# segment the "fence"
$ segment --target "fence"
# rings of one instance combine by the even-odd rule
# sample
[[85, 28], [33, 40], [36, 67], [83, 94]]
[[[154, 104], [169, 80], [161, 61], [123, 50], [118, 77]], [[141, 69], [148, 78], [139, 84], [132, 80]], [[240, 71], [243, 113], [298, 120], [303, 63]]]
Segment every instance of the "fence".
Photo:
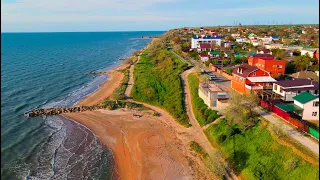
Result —
[[298, 129], [302, 130], [307, 133], [318, 139], [319, 139], [319, 130], [318, 130], [307, 125], [303, 120], [299, 120], [295, 118], [293, 118], [291, 114], [279, 108], [273, 104], [267, 102], [262, 100], [260, 100], [260, 104], [263, 108], [264, 107], [273, 112], [284, 119], [285, 120], [291, 124], [292, 124], [297, 127], [298, 127]]
[[223, 75], [224, 77], [230, 80], [232, 80], [232, 76], [224, 72], [223, 73], [223, 69], [217, 67], [210, 63], [209, 65], [209, 69], [211, 69], [213, 71]]

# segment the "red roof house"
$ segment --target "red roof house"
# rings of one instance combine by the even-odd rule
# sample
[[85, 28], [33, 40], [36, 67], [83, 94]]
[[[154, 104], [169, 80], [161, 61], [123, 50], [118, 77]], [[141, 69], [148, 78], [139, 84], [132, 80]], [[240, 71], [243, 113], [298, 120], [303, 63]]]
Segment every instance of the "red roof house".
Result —
[[256, 54], [254, 55], [253, 55], [248, 58], [248, 64], [252, 66], [256, 66], [261, 69], [267, 71], [272, 77], [276, 77], [276, 76], [285, 74], [285, 72], [286, 60], [277, 60], [273, 58], [275, 57], [269, 54]]
[[271, 87], [273, 82], [276, 82], [276, 80], [272, 78], [268, 72], [259, 68], [255, 66], [251, 66], [247, 64], [243, 64], [238, 67], [234, 69], [233, 74], [232, 72], [231, 88], [238, 92], [242, 94], [249, 93], [253, 91], [262, 91], [264, 87], [269, 86]]

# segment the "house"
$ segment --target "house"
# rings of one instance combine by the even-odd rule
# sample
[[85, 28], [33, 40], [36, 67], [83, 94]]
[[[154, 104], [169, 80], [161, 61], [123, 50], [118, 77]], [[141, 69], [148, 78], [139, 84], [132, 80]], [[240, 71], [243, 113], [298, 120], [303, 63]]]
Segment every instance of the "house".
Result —
[[234, 33], [230, 35], [234, 38], [240, 37], [240, 34], [238, 33]]
[[266, 37], [268, 36], [264, 37], [259, 37], [258, 39], [261, 43], [262, 45], [271, 44], [272, 42], [272, 37]]
[[247, 40], [247, 38], [243, 38], [240, 37], [236, 38], [236, 42], [241, 43], [248, 41]]
[[294, 105], [295, 105], [302, 109], [302, 112], [298, 113], [302, 118], [304, 120], [315, 120], [319, 121], [319, 97], [311, 94], [307, 92], [305, 92], [293, 97], [294, 103]]
[[225, 43], [224, 41], [224, 47], [226, 48], [230, 47], [231, 43], [230, 41], [226, 41]]
[[319, 48], [305, 48], [301, 49], [301, 55], [305, 55], [308, 54], [310, 57], [319, 59]]
[[315, 81], [319, 81], [319, 77], [315, 72], [309, 71], [301, 71], [296, 73], [295, 73], [291, 75], [290, 76], [296, 79], [307, 79]]
[[252, 92], [253, 91], [262, 91], [265, 87], [269, 87], [273, 85], [271, 84], [277, 80], [273, 79], [267, 71], [260, 69], [256, 66], [251, 66], [247, 64], [242, 64], [233, 70], [231, 84], [231, 88], [243, 94]]
[[257, 54], [270, 54], [271, 56], [272, 52], [268, 49], [265, 48], [257, 50]]
[[197, 50], [198, 52], [203, 51], [211, 51], [211, 44], [209, 43], [199, 43], [199, 48], [197, 48]]
[[257, 35], [253, 33], [249, 33], [248, 37], [251, 41], [252, 40], [256, 39]]
[[219, 50], [214, 50], [207, 53], [211, 56], [209, 57], [220, 57], [221, 53]]
[[273, 77], [279, 76], [280, 75], [284, 75], [285, 73], [286, 60], [275, 60], [273, 55], [267, 54], [256, 54], [254, 55], [253, 55], [248, 58], [248, 64], [252, 66], [256, 66], [261, 69], [266, 71]]
[[303, 92], [308, 92], [314, 95], [319, 95], [319, 83], [316, 81], [314, 81], [306, 79], [294, 79], [290, 80], [284, 80], [273, 83], [273, 92], [280, 97], [280, 99], [286, 102], [292, 102], [294, 96], [298, 95]]
[[199, 57], [200, 55], [200, 60], [203, 62], [207, 61], [208, 59], [209, 61], [210, 55], [206, 54], [200, 54]]
[[279, 36], [274, 36], [276, 35], [272, 36], [271, 37], [273, 41], [277, 41], [280, 40]]
[[250, 42], [253, 46], [258, 46], [259, 45], [259, 41], [255, 39], [251, 39]]
[[198, 94], [201, 99], [203, 99], [204, 103], [210, 108], [216, 110], [220, 110], [227, 106], [229, 96], [227, 88], [224, 88], [219, 86], [216, 83], [208, 81], [208, 82], [199, 84], [199, 89]]
[[200, 43], [205, 43], [214, 44], [220, 46], [221, 46], [221, 38], [222, 40], [221, 36], [205, 36], [201, 37], [197, 36], [193, 36], [191, 40], [191, 48], [200, 48]]
[[264, 46], [265, 48], [270, 50], [273, 49], [281, 49], [283, 46], [283, 44], [269, 44]]

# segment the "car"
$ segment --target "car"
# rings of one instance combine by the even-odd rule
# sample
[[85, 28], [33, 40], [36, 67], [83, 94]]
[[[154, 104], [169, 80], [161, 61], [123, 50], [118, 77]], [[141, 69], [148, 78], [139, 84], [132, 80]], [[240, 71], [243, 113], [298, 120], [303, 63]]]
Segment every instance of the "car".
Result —
[[215, 79], [216, 79], [216, 75], [209, 75], [209, 80], [211, 81]]

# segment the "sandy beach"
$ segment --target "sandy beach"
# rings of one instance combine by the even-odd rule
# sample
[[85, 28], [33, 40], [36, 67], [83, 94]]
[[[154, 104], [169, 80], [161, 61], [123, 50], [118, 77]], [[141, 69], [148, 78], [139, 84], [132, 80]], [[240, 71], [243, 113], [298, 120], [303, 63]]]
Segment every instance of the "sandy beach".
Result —
[[115, 68], [108, 71], [106, 75], [108, 75], [108, 80], [102, 84], [100, 85], [99, 89], [82, 100], [77, 104], [75, 105], [78, 106], [87, 106], [99, 104], [103, 102], [103, 101], [111, 96], [113, 91], [120, 85], [122, 80], [124, 76], [123, 73], [118, 71], [124, 69], [130, 65], [129, 63], [125, 63]]
[[[88, 128], [98, 137], [102, 144], [111, 149], [114, 155], [116, 166], [115, 179], [133, 180], [140, 179], [212, 179], [212, 174], [208, 172], [199, 157], [189, 151], [189, 143], [193, 140], [200, 142], [199, 136], [195, 135], [193, 131], [178, 124], [170, 114], [155, 106], [145, 105], [161, 113], [161, 117], [156, 117], [145, 111], [141, 112], [136, 112], [131, 110], [121, 109], [112, 111], [108, 110], [89, 111], [78, 113], [69, 113], [62, 115], [82, 124]], [[98, 90], [81, 101], [77, 106], [86, 105], [95, 105], [110, 97], [113, 91], [120, 85], [123, 75], [119, 70], [124, 69], [131, 64], [125, 63], [108, 72], [109, 78]], [[143, 115], [139, 118], [134, 116], [134, 114]]]
[[[122, 109], [118, 110], [102, 110], [78, 113], [68, 113], [63, 116], [74, 120], [84, 125], [94, 132], [101, 142], [113, 151], [116, 165], [118, 179], [134, 180], [139, 179], [207, 179], [210, 179], [203, 174], [199, 174], [201, 166], [195, 157], [189, 154], [188, 146], [185, 146], [189, 141], [182, 141], [179, 135], [185, 132], [178, 132], [171, 124], [165, 116], [155, 117], [146, 112], [134, 112], [129, 110]], [[143, 116], [139, 118], [133, 116], [133, 114], [139, 114]]]

